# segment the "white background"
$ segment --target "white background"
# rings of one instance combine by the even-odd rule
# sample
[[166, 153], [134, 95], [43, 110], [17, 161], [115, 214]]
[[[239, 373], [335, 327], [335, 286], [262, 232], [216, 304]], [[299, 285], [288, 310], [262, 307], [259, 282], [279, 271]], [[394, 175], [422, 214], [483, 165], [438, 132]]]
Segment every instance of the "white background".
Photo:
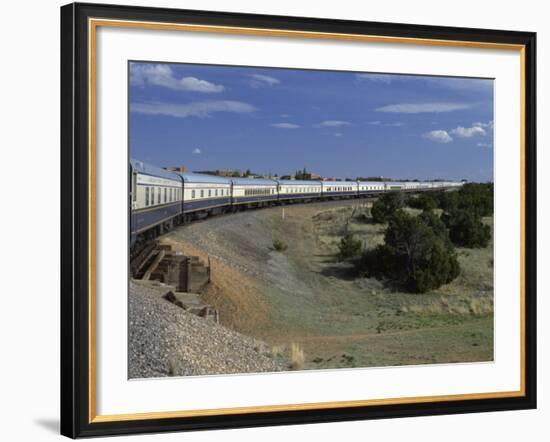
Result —
[[[97, 199], [97, 413], [101, 415], [164, 411], [242, 407], [246, 406], [339, 401], [519, 390], [519, 234], [509, 235], [520, 230], [519, 203], [519, 92], [519, 53], [458, 48], [420, 47], [409, 45], [363, 44], [344, 42], [227, 35], [213, 37], [209, 34], [121, 29], [99, 27], [97, 39], [97, 144], [96, 149], [98, 178]], [[187, 62], [331, 69], [347, 69], [359, 71], [452, 75], [495, 78], [495, 163], [495, 245], [495, 361], [489, 363], [419, 365], [408, 367], [346, 370], [305, 371], [286, 373], [132, 381], [127, 380], [127, 337], [121, 325], [127, 321], [127, 250], [127, 181], [126, 176], [127, 160], [125, 147], [127, 140], [127, 59], [183, 61]], [[209, 388], [216, 395], [203, 395]]]
[[[12, 2], [4, 6], [0, 40], [3, 55], [0, 73], [2, 172], [0, 176], [2, 193], [2, 302], [0, 306], [1, 356], [0, 387], [2, 419], [0, 437], [5, 440], [46, 440], [58, 437], [59, 303], [59, 200], [59, 87], [59, 1], [43, 1]], [[548, 321], [542, 321], [542, 315], [549, 303], [544, 297], [546, 285], [542, 278], [544, 262], [548, 252], [547, 235], [539, 229], [539, 410], [497, 413], [284, 427], [133, 437], [126, 440], [253, 441], [260, 438], [264, 440], [327, 440], [342, 439], [451, 441], [474, 440], [547, 440], [549, 431], [548, 384], [544, 372], [548, 370], [548, 343], [543, 347], [549, 335]], [[543, 129], [549, 92], [542, 78], [548, 77], [548, 61], [543, 57], [549, 46], [548, 11], [543, 10], [543, 2], [484, 2], [464, 0], [447, 4], [440, 1], [391, 1], [366, 3], [347, 1], [299, 4], [295, 1], [259, 2], [234, 0], [230, 2], [208, 0], [170, 1], [126, 1], [130, 4], [353, 19], [538, 31], [539, 146], [547, 145]], [[547, 204], [543, 200], [543, 188], [550, 184], [542, 172], [548, 153], [539, 148], [539, 226], [548, 218]]]

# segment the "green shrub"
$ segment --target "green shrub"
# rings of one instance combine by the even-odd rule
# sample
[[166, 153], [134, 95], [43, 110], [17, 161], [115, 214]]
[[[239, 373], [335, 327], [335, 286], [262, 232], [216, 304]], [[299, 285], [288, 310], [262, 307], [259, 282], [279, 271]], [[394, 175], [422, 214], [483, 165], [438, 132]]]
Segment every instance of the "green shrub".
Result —
[[481, 218], [478, 214], [475, 209], [470, 210], [455, 210], [442, 215], [443, 220], [449, 229], [449, 235], [452, 242], [456, 245], [469, 248], [482, 248], [487, 247], [491, 238], [491, 230], [489, 226], [483, 224]]
[[278, 239], [274, 239], [273, 242], [273, 249], [276, 251], [280, 252], [285, 251], [288, 247], [288, 245], [284, 242]]
[[443, 209], [444, 211], [448, 211], [453, 210], [457, 208], [459, 203], [459, 196], [458, 191], [439, 191], [433, 194], [432, 194], [437, 203], [439, 208]]
[[469, 183], [462, 186], [458, 193], [458, 202], [457, 209], [472, 211], [476, 217], [493, 216], [493, 183], [482, 184], [474, 183]]
[[350, 258], [359, 254], [361, 250], [362, 246], [361, 240], [355, 238], [354, 233], [347, 231], [341, 239], [339, 245], [339, 258], [344, 259]]
[[438, 206], [438, 202], [433, 196], [424, 193], [419, 195], [415, 197], [408, 197], [407, 204], [409, 207], [427, 211], [436, 209]]
[[492, 183], [466, 183], [457, 191], [440, 191], [432, 194], [432, 198], [436, 201], [438, 207], [447, 212], [451, 212], [457, 210], [464, 210], [473, 211], [478, 217], [492, 216], [493, 212], [493, 195], [494, 187]]
[[428, 212], [416, 217], [407, 214], [400, 210], [391, 218], [385, 234], [385, 243], [372, 250], [364, 252], [358, 263], [358, 271], [365, 276], [388, 280], [409, 292], [422, 293], [439, 287], [450, 282], [458, 276], [460, 269], [456, 255], [445, 226], [435, 214]]
[[449, 232], [445, 224], [438, 215], [431, 211], [423, 211], [418, 217], [421, 221], [433, 230], [435, 234], [443, 240], [450, 243]]
[[384, 223], [388, 221], [391, 216], [398, 210], [402, 208], [404, 204], [404, 198], [402, 193], [388, 193], [382, 195], [373, 205], [371, 209], [371, 214], [374, 222], [379, 223]]

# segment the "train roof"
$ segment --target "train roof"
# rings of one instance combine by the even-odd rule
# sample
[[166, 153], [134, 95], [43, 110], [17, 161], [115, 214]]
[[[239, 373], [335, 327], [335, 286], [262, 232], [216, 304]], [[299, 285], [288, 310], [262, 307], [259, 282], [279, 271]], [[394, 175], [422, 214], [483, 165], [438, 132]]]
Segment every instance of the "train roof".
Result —
[[330, 186], [334, 185], [339, 186], [346, 185], [350, 186], [357, 185], [357, 181], [345, 181], [341, 180], [343, 181], [322, 181], [323, 185], [327, 186], [331, 185]]
[[180, 175], [174, 172], [168, 171], [159, 167], [151, 165], [135, 159], [130, 159], [130, 163], [132, 168], [142, 174], [154, 176], [174, 180], [181, 182], [181, 178]]
[[276, 185], [276, 181], [275, 180], [255, 178], [230, 178], [230, 180], [233, 184], [240, 185]]
[[195, 183], [200, 183], [221, 184], [225, 184], [229, 185], [231, 183], [230, 179], [214, 175], [203, 174], [191, 173], [179, 173], [184, 182]]
[[276, 181], [280, 184], [287, 185], [310, 185], [312, 184], [317, 185], [321, 184], [321, 181], [317, 180], [278, 180]]
[[382, 181], [366, 181], [361, 180], [357, 181], [359, 184], [376, 185], [382, 185], [386, 184]]

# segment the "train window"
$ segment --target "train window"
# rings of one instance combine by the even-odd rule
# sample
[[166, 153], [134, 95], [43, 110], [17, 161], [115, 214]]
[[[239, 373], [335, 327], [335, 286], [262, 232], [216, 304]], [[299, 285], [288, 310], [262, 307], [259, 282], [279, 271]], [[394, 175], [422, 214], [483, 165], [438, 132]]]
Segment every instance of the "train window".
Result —
[[212, 193], [211, 189], [208, 189], [208, 195], [210, 198]]
[[164, 203], [168, 202], [167, 201], [167, 188], [164, 188]]
[[169, 190], [169, 197], [168, 201], [172, 202], [170, 201], [172, 201], [172, 196], [173, 190], [171, 187]]
[[218, 189], [216, 189], [215, 191], [215, 195], [217, 198], [218, 194]]
[[145, 190], [145, 206], [148, 206], [149, 204], [149, 187], [146, 187]]
[[191, 193], [191, 198], [194, 199], [195, 197], [195, 190], [192, 190]]
[[204, 196], [204, 191], [202, 188], [200, 192], [200, 197], [203, 198]]

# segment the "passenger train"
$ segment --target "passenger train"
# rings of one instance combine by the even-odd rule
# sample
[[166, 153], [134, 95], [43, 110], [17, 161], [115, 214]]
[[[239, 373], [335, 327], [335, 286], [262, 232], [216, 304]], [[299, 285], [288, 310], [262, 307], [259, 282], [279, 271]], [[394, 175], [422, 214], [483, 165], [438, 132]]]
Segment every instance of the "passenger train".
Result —
[[449, 189], [461, 186], [463, 182], [448, 182], [344, 181], [314, 181], [236, 178], [228, 178], [203, 174], [171, 172], [136, 160], [130, 160], [131, 200], [130, 228], [131, 232], [131, 247], [142, 241], [156, 236], [180, 224], [211, 215], [237, 211], [245, 209], [292, 203], [368, 197], [389, 192], [412, 192]]

